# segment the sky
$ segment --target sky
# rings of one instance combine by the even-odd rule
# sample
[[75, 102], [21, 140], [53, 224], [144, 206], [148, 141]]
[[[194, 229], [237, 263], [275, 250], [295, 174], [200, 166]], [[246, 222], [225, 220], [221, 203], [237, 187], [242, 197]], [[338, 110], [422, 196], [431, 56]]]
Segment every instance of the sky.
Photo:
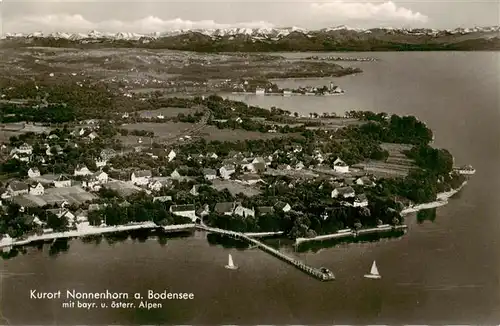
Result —
[[390, 1], [322, 0], [283, 0], [265, 1], [261, 0], [245, 1], [241, 0], [223, 1], [206, 0], [192, 1], [170, 0], [144, 1], [88, 0], [84, 1], [64, 0], [1, 0], [1, 24], [3, 33], [58, 32], [87, 32], [93, 30], [104, 32], [126, 32], [147, 33], [183, 29], [240, 27], [255, 28], [289, 27], [293, 26], [309, 29], [316, 29], [344, 25], [355, 28], [392, 27], [422, 27], [443, 29], [448, 28], [500, 25], [500, 0], [458, 0], [450, 1], [414, 0], [410, 1], [394, 0]]

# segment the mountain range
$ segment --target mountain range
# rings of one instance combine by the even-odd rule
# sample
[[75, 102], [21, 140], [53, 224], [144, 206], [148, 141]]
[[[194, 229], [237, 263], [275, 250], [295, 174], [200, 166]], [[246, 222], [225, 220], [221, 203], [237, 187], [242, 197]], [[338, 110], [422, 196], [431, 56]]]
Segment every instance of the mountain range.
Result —
[[500, 26], [461, 28], [443, 30], [431, 29], [381, 28], [363, 29], [340, 26], [316, 30], [306, 30], [298, 27], [280, 28], [238, 28], [195, 30], [178, 30], [145, 34], [125, 32], [113, 33], [105, 33], [94, 31], [87, 33], [67, 33], [59, 32], [53, 33], [7, 34], [2, 37], [2, 46], [95, 47], [99, 46], [153, 48], [161, 49], [186, 50], [204, 52], [255, 52], [284, 51], [369, 51], [410, 50], [500, 50]]

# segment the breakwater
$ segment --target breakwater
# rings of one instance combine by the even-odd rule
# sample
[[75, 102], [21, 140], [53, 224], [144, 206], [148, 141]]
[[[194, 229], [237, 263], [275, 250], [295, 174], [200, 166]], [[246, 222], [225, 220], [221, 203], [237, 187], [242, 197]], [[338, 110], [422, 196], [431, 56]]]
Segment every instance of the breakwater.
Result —
[[408, 227], [405, 225], [398, 225], [394, 226], [390, 225], [384, 225], [373, 228], [368, 228], [357, 230], [352, 230], [340, 232], [308, 238], [297, 238], [295, 241], [295, 246], [299, 245], [303, 243], [317, 241], [322, 241], [334, 239], [340, 239], [355, 238], [359, 236], [377, 233], [383, 233], [391, 231], [405, 231]]

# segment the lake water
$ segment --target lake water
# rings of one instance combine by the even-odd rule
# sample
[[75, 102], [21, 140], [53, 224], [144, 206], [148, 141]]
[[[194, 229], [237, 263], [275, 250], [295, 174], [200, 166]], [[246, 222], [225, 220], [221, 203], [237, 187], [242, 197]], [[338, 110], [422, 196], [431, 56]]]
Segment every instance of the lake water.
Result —
[[[297, 255], [313, 266], [330, 268], [336, 275], [336, 281], [324, 283], [315, 280], [265, 253], [255, 249], [243, 251], [209, 245], [201, 232], [190, 238], [170, 240], [164, 247], [152, 239], [142, 243], [130, 241], [114, 244], [84, 244], [78, 240], [72, 241], [68, 252], [50, 258], [47, 252], [33, 252], [2, 262], [4, 275], [1, 286], [1, 324], [150, 324], [157, 323], [180, 324], [403, 324], [492, 324], [500, 322], [500, 175], [498, 171], [500, 164], [500, 53], [369, 53], [382, 61], [352, 64], [365, 69], [363, 74], [332, 79], [348, 94], [335, 97], [281, 97], [231, 96], [265, 107], [276, 106], [299, 112], [343, 112], [350, 109], [358, 109], [417, 115], [435, 131], [435, 144], [448, 149], [454, 154], [457, 164], [472, 164], [478, 171], [459, 196], [448, 205], [438, 209], [434, 222], [415, 223], [414, 217], [408, 217], [409, 231], [403, 238], [375, 243], [345, 245]], [[191, 301], [165, 301], [162, 309], [149, 310], [109, 309], [90, 310], [62, 308], [60, 300], [29, 300], [30, 289], [49, 291], [72, 289], [83, 291], [145, 292], [149, 290], [194, 293], [195, 299]], [[383, 277], [381, 281], [370, 281], [363, 278], [374, 258]], [[232, 271], [224, 269], [229, 252], [240, 270]], [[313, 83], [303, 81], [286, 81], [288, 87]], [[330, 79], [313, 82], [325, 85]]]

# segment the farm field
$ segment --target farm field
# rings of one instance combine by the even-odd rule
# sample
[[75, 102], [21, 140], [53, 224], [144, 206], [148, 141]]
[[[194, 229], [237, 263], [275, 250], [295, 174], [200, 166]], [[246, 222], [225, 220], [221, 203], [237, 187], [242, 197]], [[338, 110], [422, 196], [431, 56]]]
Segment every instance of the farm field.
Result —
[[162, 115], [166, 118], [173, 118], [179, 116], [177, 115], [182, 113], [182, 114], [186, 115], [190, 114], [192, 115], [197, 112], [204, 112], [200, 109], [196, 108], [190, 108], [170, 107], [164, 107], [166, 108], [162, 108], [155, 110], [149, 110], [137, 111], [138, 115], [139, 113], [140, 118], [147, 119], [151, 119], [155, 118], [160, 115]]
[[253, 186], [245, 185], [241, 183], [235, 181], [229, 180], [214, 180], [212, 187], [218, 191], [223, 191], [221, 190], [227, 189], [233, 196], [242, 193], [246, 196], [250, 197], [255, 196], [261, 193], [261, 191]]
[[278, 137], [282, 137], [286, 134], [274, 133], [263, 133], [255, 131], [248, 131], [241, 129], [218, 129], [217, 127], [208, 125], [200, 132], [199, 136], [209, 141], [230, 141], [247, 140], [270, 139]]

